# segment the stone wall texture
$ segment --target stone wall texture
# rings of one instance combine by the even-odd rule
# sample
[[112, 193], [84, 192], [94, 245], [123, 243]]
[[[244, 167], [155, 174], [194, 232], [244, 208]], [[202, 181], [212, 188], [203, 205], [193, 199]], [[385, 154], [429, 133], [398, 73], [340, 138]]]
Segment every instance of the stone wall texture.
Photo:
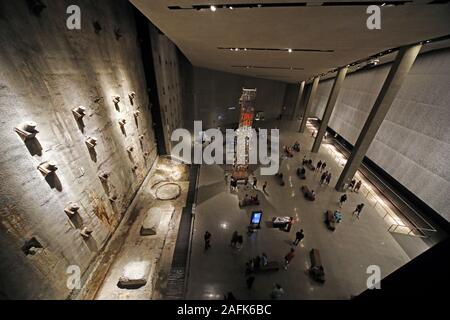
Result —
[[[369, 158], [446, 219], [450, 222], [450, 59], [450, 50], [442, 50], [421, 55], [416, 60], [368, 151], [367, 156]], [[348, 75], [344, 82], [330, 121], [329, 126], [351, 143], [354, 144], [372, 107], [390, 68], [390, 64]], [[334, 79], [320, 83], [317, 95], [313, 105], [313, 116], [322, 117]]]
[[[157, 155], [141, 56], [132, 9], [127, 0], [44, 1], [47, 6], [38, 17], [30, 12], [26, 1], [2, 1], [0, 5], [0, 137], [1, 144], [0, 161], [0, 297], [25, 299], [63, 299], [71, 293], [66, 284], [68, 265], [77, 265], [83, 274], [116, 227], [154, 161]], [[13, 128], [25, 121], [37, 122], [37, 139], [31, 147], [26, 145]], [[66, 25], [66, 8], [75, 3], [81, 8], [81, 30], [67, 30]], [[53, 160], [57, 165], [56, 177], [49, 184], [37, 168], [40, 162]], [[33, 254], [26, 255], [21, 249], [25, 242], [34, 237], [44, 246]], [[87, 108], [83, 129], [75, 120], [72, 109], [81, 105]], [[82, 206], [75, 218], [69, 219], [63, 209], [72, 201]], [[95, 152], [89, 151], [84, 141], [88, 137], [98, 138]], [[93, 231], [90, 238], [84, 239], [79, 232], [85, 226]], [[97, 175], [103, 172], [111, 173], [107, 183], [102, 183]], [[117, 109], [112, 100], [112, 95], [119, 95], [121, 99]], [[123, 132], [117, 122], [122, 118], [126, 120]], [[128, 96], [133, 90], [137, 94], [132, 104]], [[94, 22], [102, 29], [95, 31]], [[116, 201], [109, 200], [113, 195], [117, 197]], [[136, 119], [134, 111], [141, 111]], [[126, 152], [131, 145], [134, 151]]]
[[182, 84], [180, 77], [180, 70], [177, 47], [163, 34], [158, 31], [155, 27], [151, 26], [150, 28], [152, 48], [153, 60], [157, 85], [158, 95], [161, 113], [161, 119], [163, 126], [165, 144], [167, 153], [170, 153], [172, 147], [171, 136], [173, 131], [178, 128], [182, 128], [183, 124]]

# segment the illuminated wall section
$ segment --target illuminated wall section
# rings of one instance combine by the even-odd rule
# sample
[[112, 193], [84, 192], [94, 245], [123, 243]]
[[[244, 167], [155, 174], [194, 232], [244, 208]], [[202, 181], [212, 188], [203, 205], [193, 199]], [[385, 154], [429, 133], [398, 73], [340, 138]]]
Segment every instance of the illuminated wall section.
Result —
[[[68, 1], [48, 1], [39, 16], [32, 14], [25, 1], [0, 1], [0, 117], [1, 121], [0, 136], [1, 145], [0, 160], [0, 280], [1, 296], [8, 298], [66, 298], [70, 292], [66, 285], [68, 265], [77, 265], [85, 278], [87, 269], [120, 221], [131, 200], [157, 157], [147, 92], [132, 10], [127, 1], [77, 1], [82, 10], [82, 30], [67, 30], [66, 23]], [[36, 126], [25, 124], [26, 120], [35, 122]]]
[[[450, 107], [450, 94], [449, 90], [450, 76], [450, 49], [420, 55], [416, 60], [368, 151], [367, 156], [373, 161], [447, 220], [450, 221]], [[348, 75], [344, 82], [330, 121], [329, 126], [351, 143], [354, 144], [388, 73], [390, 65], [386, 65]], [[321, 119], [332, 84], [332, 79], [319, 84], [318, 93], [313, 105], [315, 109], [313, 114]]]

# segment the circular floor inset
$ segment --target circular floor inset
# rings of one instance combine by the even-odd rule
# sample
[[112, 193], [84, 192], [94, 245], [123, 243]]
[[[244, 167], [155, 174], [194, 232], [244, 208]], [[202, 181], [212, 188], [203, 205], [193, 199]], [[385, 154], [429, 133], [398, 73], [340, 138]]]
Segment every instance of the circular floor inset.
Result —
[[178, 184], [174, 183], [168, 183], [158, 187], [156, 191], [156, 198], [160, 200], [171, 200], [175, 199], [179, 196], [181, 192], [181, 188]]

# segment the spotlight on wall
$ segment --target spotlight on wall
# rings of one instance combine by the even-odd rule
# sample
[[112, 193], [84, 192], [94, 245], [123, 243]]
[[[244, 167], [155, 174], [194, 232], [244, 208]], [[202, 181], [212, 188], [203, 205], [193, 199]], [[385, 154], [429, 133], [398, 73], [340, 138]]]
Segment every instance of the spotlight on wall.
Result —
[[108, 178], [109, 180], [110, 174], [106, 172], [103, 172], [99, 174], [99, 179], [103, 182], [107, 182]]
[[86, 108], [82, 106], [75, 107], [77, 108], [72, 109], [72, 112], [76, 120], [80, 120], [85, 116]]
[[80, 231], [80, 235], [84, 238], [89, 238], [91, 235], [93, 231], [89, 229], [86, 227], [85, 227]]
[[210, 9], [213, 13], [214, 12], [217, 10], [216, 6], [212, 5], [211, 4]]
[[119, 126], [124, 127], [126, 123], [126, 119], [122, 118], [118, 120], [118, 122]]
[[36, 134], [40, 132], [36, 129], [37, 124], [36, 123], [31, 121], [27, 121], [14, 128], [14, 130], [23, 140], [24, 141], [35, 138]]
[[136, 93], [133, 91], [129, 93], [129, 98], [130, 102], [133, 106], [134, 103], [134, 100], [136, 96]]
[[78, 209], [79, 211], [80, 207], [77, 203], [73, 202], [70, 202], [64, 210], [68, 217], [70, 218], [78, 214]]
[[288, 50], [289, 53], [292, 53], [292, 49], [290, 47]]
[[47, 7], [45, 4], [43, 4], [41, 0], [27, 0], [27, 3], [31, 13], [33, 13], [35, 16], [40, 17], [41, 12]]
[[52, 161], [45, 161], [47, 162], [43, 162], [37, 167], [38, 169], [42, 174], [45, 177], [49, 175], [55, 174], [58, 168], [54, 162]]
[[86, 144], [88, 148], [95, 148], [95, 147], [97, 144], [97, 138], [93, 137], [88, 137], [85, 141]]
[[120, 96], [116, 95], [112, 97], [113, 101], [114, 104], [118, 104], [120, 101]]

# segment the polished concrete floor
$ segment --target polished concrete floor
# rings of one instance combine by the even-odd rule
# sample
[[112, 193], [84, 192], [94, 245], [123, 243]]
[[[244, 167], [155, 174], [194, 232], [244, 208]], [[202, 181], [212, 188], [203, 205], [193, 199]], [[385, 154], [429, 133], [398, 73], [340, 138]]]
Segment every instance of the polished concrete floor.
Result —
[[[359, 219], [352, 218], [352, 213], [357, 204], [366, 201], [362, 194], [348, 192], [348, 199], [341, 210], [344, 216], [334, 232], [327, 229], [324, 223], [324, 211], [337, 209], [340, 194], [333, 188], [342, 168], [322, 146], [317, 155], [309, 152], [313, 142], [310, 132], [298, 133], [298, 121], [276, 122], [280, 129], [281, 145], [292, 145], [297, 139], [301, 145], [301, 152], [295, 153], [294, 157], [283, 160], [281, 167], [286, 182], [285, 186], [279, 186], [273, 176], [259, 176], [259, 169], [254, 172], [259, 184], [257, 191], [246, 190], [241, 186], [239, 192], [231, 192], [225, 177], [226, 166], [214, 165], [202, 165], [199, 179], [197, 203], [188, 280], [187, 299], [222, 299], [224, 293], [231, 291], [238, 299], [268, 299], [274, 283], [278, 283], [284, 288], [285, 294], [281, 299], [349, 299], [367, 289], [368, 265], [379, 265], [383, 278], [407, 262], [411, 259], [388, 230], [389, 226], [371, 205], [366, 205]], [[296, 249], [295, 256], [287, 271], [282, 269], [276, 272], [257, 274], [252, 289], [246, 288], [245, 262], [265, 251], [270, 260], [282, 262], [289, 249], [298, 229], [304, 229], [305, 239]], [[327, 167], [332, 173], [332, 179], [329, 186], [319, 186], [320, 174], [307, 170], [307, 180], [301, 180], [295, 175], [305, 153], [316, 163], [319, 159], [327, 161]], [[313, 247], [320, 250], [326, 280], [324, 284], [316, 283], [307, 273], [310, 263], [309, 252]], [[274, 216], [294, 216], [296, 221], [290, 233], [271, 228], [269, 223]], [[246, 228], [249, 223], [251, 211], [260, 208], [263, 212], [263, 223], [260, 231], [250, 236], [246, 235]], [[261, 202], [259, 206], [239, 208], [238, 199], [245, 193], [254, 194], [258, 192]], [[240, 251], [231, 247], [230, 242], [232, 234], [235, 230], [244, 235], [244, 245]], [[317, 199], [313, 202], [305, 200], [299, 188], [304, 184], [317, 192]], [[212, 235], [211, 248], [205, 252], [203, 236], [207, 229]], [[268, 181], [267, 194], [262, 193], [261, 186], [264, 181]]]

